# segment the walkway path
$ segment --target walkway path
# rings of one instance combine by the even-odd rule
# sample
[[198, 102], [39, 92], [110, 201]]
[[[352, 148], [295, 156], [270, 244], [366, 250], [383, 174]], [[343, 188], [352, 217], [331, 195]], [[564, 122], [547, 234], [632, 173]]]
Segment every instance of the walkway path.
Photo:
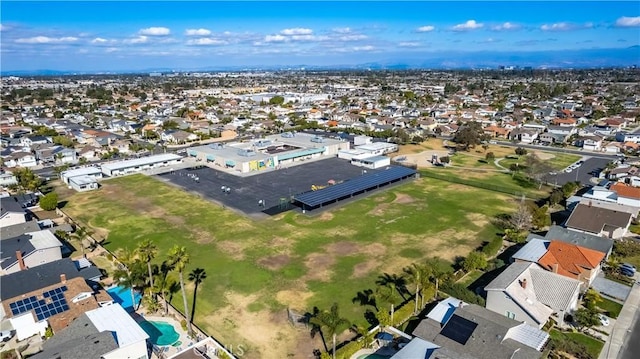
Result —
[[630, 332], [635, 321], [637, 312], [640, 305], [640, 284], [636, 282], [628, 296], [626, 301], [613, 327], [612, 332], [604, 346], [600, 354], [599, 359], [613, 359], [618, 358], [625, 343], [625, 340]]

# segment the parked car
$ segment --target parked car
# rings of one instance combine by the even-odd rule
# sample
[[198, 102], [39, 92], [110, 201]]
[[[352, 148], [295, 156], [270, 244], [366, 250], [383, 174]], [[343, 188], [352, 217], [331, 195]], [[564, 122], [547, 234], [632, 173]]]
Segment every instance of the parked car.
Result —
[[620, 268], [626, 268], [631, 270], [635, 272], [636, 271], [636, 267], [632, 264], [628, 263], [622, 263], [620, 266]]
[[620, 270], [621, 274], [629, 277], [633, 277], [635, 275], [636, 271], [629, 268], [625, 267], [621, 267]]
[[3, 342], [7, 342], [13, 337], [14, 333], [15, 332], [10, 330], [6, 330], [4, 331], [0, 331], [0, 341]]
[[602, 314], [598, 314], [598, 317], [601, 325], [604, 326], [608, 326], [609, 324], [609, 320], [606, 316]]

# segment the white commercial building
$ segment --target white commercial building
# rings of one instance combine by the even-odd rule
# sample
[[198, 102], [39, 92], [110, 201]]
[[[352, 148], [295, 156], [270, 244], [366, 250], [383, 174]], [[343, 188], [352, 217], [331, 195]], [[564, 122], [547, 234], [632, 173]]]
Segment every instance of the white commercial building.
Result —
[[156, 168], [169, 166], [173, 164], [177, 164], [182, 161], [182, 157], [175, 154], [161, 154], [153, 156], [107, 163], [101, 165], [101, 169], [103, 174], [111, 177], [133, 173]]
[[70, 179], [76, 177], [89, 177], [97, 180], [103, 177], [101, 169], [97, 167], [89, 166], [91, 167], [87, 167], [70, 170], [65, 171], [61, 173], [61, 178], [64, 183], [70, 184]]

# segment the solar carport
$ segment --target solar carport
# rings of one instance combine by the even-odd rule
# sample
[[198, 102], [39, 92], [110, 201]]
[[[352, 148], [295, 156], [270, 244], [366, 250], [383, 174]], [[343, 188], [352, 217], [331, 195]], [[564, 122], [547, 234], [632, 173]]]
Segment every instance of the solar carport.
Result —
[[312, 210], [350, 198], [379, 188], [387, 185], [402, 181], [415, 176], [417, 171], [401, 166], [391, 166], [384, 170], [372, 173], [368, 173], [343, 182], [314, 191], [305, 192], [294, 196], [294, 203], [300, 206], [304, 210]]

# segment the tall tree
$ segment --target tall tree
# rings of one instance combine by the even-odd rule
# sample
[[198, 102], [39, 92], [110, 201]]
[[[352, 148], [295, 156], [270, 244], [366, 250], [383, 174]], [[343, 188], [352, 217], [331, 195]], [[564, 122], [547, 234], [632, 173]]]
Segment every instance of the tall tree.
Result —
[[439, 287], [439, 283], [449, 278], [450, 271], [444, 269], [442, 264], [437, 257], [432, 257], [426, 261], [426, 264], [430, 269], [431, 280], [433, 280], [435, 286], [434, 299], [436, 299], [438, 294]]
[[189, 334], [193, 333], [192, 332], [192, 328], [188, 308], [186, 293], [184, 284], [184, 280], [183, 273], [186, 267], [189, 262], [189, 255], [186, 250], [185, 246], [174, 245], [169, 252], [169, 258], [174, 267], [178, 272], [183, 301], [185, 315], [188, 327]]
[[149, 283], [150, 287], [154, 287], [153, 276], [151, 261], [156, 257], [158, 250], [156, 245], [149, 239], [146, 239], [140, 242], [136, 250], [138, 255], [142, 261], [147, 263], [149, 279]]
[[90, 237], [94, 233], [90, 230], [86, 228], [88, 227], [81, 227], [77, 226], [75, 231], [71, 236], [71, 238], [78, 241], [81, 248], [82, 253], [84, 256], [85, 250], [85, 246], [84, 242], [86, 238]]
[[205, 279], [206, 279], [207, 275], [205, 270], [201, 268], [195, 268], [190, 272], [188, 277], [189, 281], [190, 281], [194, 282], [195, 286], [193, 296], [193, 300], [191, 316], [191, 317], [192, 322], [195, 314], [196, 298], [196, 297], [199, 284]]
[[335, 359], [336, 337], [337, 334], [349, 328], [350, 324], [348, 320], [340, 316], [338, 304], [334, 303], [329, 311], [324, 311], [320, 312], [315, 316], [310, 319], [310, 323], [319, 327], [323, 334], [323, 338], [327, 335], [331, 336], [333, 344], [332, 349], [332, 357]]
[[453, 141], [454, 142], [462, 145], [465, 150], [472, 148], [480, 144], [487, 139], [487, 135], [485, 135], [480, 123], [475, 121], [471, 121], [460, 127], [454, 136]]
[[430, 268], [422, 264], [414, 263], [410, 266], [403, 269], [404, 272], [407, 278], [411, 283], [415, 284], [415, 305], [414, 312], [417, 313], [418, 311], [418, 307], [419, 297], [423, 295], [421, 293], [426, 286], [430, 284]]

